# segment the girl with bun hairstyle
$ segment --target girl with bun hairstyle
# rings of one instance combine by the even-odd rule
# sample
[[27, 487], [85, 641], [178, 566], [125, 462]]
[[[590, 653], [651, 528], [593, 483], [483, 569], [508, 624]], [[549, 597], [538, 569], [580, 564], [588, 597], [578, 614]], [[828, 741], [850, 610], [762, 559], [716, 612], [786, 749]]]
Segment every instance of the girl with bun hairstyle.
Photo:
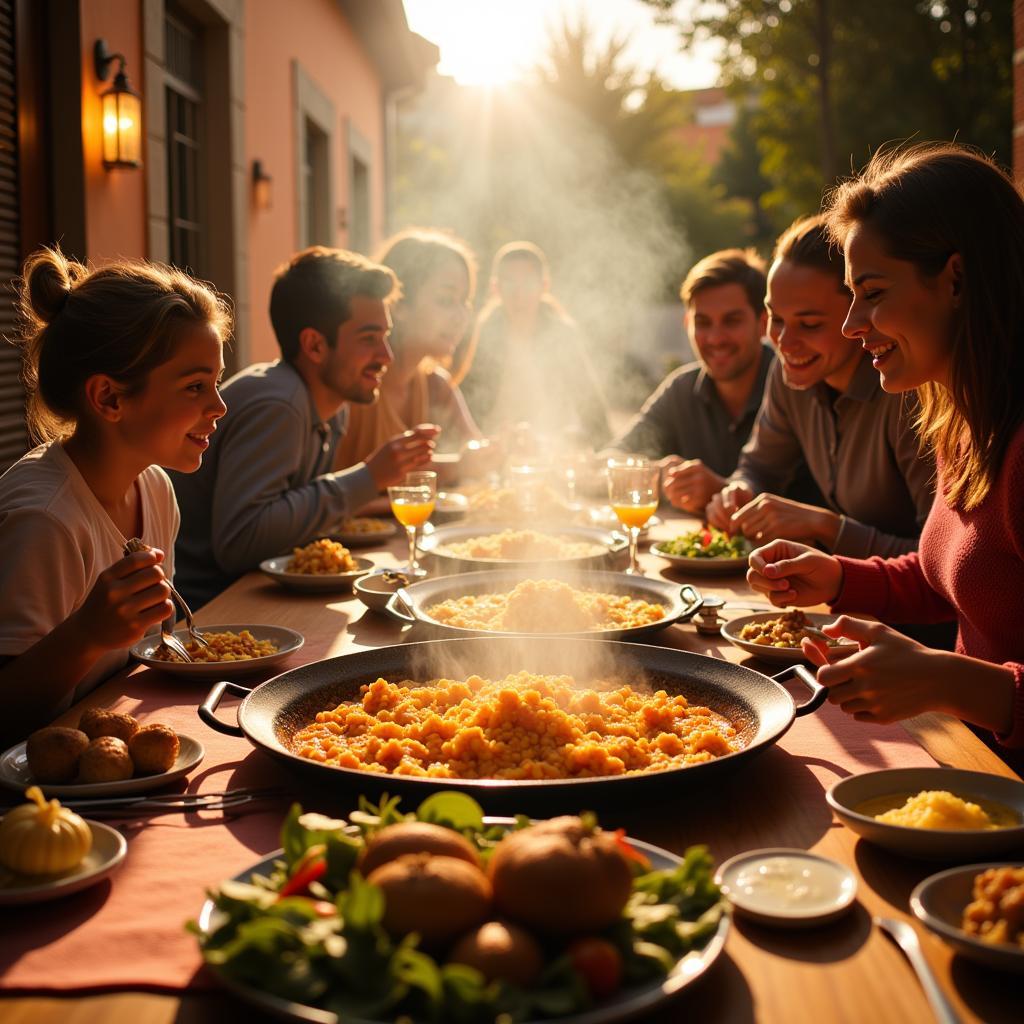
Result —
[[[5, 711], [3, 731], [16, 738], [45, 723], [128, 661], [128, 649], [152, 627], [175, 614], [168, 587], [179, 517], [171, 484], [162, 467], [194, 472], [225, 407], [217, 389], [223, 370], [222, 344], [231, 327], [227, 303], [208, 287], [173, 268], [125, 260], [93, 270], [64, 257], [58, 249], [42, 249], [25, 261], [19, 299], [24, 326], [23, 375], [28, 395], [28, 423], [38, 446], [0, 476], [0, 693]], [[125, 556], [123, 547], [129, 537], [140, 537], [151, 550]]]
[[825, 632], [859, 642], [859, 652], [828, 666], [821, 646], [805, 639], [805, 652], [819, 663], [818, 680], [830, 688], [829, 699], [862, 721], [892, 722], [928, 711], [943, 711], [994, 732], [1004, 748], [1024, 748], [1024, 432], [1024, 198], [991, 159], [954, 144], [917, 145], [875, 156], [865, 170], [831, 194], [827, 215], [834, 240], [843, 247], [852, 302], [842, 331], [870, 352], [884, 390], [894, 394], [916, 390], [921, 403], [917, 425], [923, 447], [937, 455], [936, 494], [916, 552], [886, 559], [838, 558], [790, 541], [778, 540], [751, 553], [748, 580], [779, 606], [829, 603], [834, 611], [867, 613], [889, 622], [958, 622], [956, 653], [926, 649], [883, 625], [841, 616]]

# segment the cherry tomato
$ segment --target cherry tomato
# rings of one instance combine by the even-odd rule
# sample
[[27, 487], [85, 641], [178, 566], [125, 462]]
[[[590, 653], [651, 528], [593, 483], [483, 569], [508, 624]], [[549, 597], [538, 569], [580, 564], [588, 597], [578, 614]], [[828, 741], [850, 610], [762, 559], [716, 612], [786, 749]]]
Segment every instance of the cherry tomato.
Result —
[[701, 534], [701, 542], [703, 547], [708, 547], [711, 543], [713, 538], [710, 529], [704, 529]]
[[324, 875], [327, 869], [324, 845], [316, 845], [311, 847], [302, 858], [298, 861], [292, 874], [279, 891], [278, 899], [290, 896], [307, 894], [311, 883]]
[[581, 975], [593, 997], [599, 1000], [609, 997], [619, 989], [622, 983], [623, 967], [622, 957], [617, 948], [607, 940], [596, 937], [586, 937], [574, 941], [569, 946], [567, 951], [572, 967]]
[[618, 851], [628, 861], [635, 862], [643, 868], [648, 869], [652, 866], [648, 857], [630, 845], [626, 838], [625, 828], [620, 828], [615, 831], [615, 839]]

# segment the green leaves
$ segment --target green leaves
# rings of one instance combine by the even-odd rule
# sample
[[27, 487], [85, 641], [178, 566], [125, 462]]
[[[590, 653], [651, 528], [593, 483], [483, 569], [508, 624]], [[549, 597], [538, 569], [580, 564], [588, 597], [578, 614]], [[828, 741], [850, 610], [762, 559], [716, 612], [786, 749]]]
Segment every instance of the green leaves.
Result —
[[468, 795], [454, 791], [445, 791], [434, 794], [422, 802], [417, 810], [416, 817], [421, 821], [448, 827], [460, 832], [477, 831], [484, 829], [482, 808]]

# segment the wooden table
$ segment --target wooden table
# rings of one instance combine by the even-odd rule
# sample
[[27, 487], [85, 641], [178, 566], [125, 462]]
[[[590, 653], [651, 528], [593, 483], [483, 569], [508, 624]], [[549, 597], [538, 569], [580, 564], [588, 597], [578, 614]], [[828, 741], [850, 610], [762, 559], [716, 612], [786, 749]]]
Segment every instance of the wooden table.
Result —
[[[823, 801], [795, 807], [781, 787], [772, 785], [773, 761], [764, 755], [758, 762], [757, 799], [722, 810], [712, 794], [691, 796], [671, 810], [647, 807], [624, 809], [615, 822], [637, 836], [679, 852], [695, 840], [708, 842], [717, 859], [755, 847], [790, 846], [812, 849], [853, 867], [859, 879], [859, 899], [854, 911], [837, 923], [808, 931], [773, 930], [737, 920], [725, 951], [709, 974], [670, 1007], [649, 1019], [665, 1022], [681, 1020], [790, 1022], [928, 1022], [934, 1019], [907, 961], [870, 923], [873, 913], [906, 918], [909, 890], [935, 868], [892, 857], [862, 842], [831, 817]], [[201, 622], [273, 622], [317, 637], [289, 667], [317, 658], [401, 642], [398, 625], [367, 611], [350, 595], [288, 595], [255, 573], [240, 580], [202, 610]], [[81, 997], [41, 996], [2, 998], [0, 1015], [6, 1024], [159, 1024], [166, 1022], [221, 1022], [226, 1019], [264, 1020], [263, 1016], [220, 994], [159, 995], [137, 991]], [[943, 988], [965, 1021], [1020, 1021], [1019, 982], [953, 957], [939, 940], [915, 924], [927, 956]], [[964, 726], [944, 715], [925, 715], [901, 726], [940, 763], [1016, 777], [1013, 772]], [[681, 577], [655, 555], [642, 556], [647, 571], [743, 602], [755, 599], [741, 577]], [[698, 636], [692, 626], [676, 627], [656, 635], [654, 642], [740, 662], [750, 660], [721, 639]], [[124, 673], [91, 694], [86, 703], [110, 706], [124, 693]], [[388, 549], [370, 553], [377, 565], [393, 565], [401, 559], [405, 544], [397, 537]], [[688, 523], [677, 519], [654, 530], [652, 540], [673, 536]], [[65, 717], [74, 723], [77, 711]]]

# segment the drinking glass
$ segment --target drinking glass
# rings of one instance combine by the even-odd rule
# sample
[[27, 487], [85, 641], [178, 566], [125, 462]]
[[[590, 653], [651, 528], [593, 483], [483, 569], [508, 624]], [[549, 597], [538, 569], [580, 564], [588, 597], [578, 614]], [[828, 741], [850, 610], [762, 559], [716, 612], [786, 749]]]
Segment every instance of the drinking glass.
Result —
[[419, 566], [417, 558], [417, 537], [419, 528], [428, 521], [434, 510], [436, 499], [437, 473], [430, 471], [420, 471], [407, 474], [402, 484], [388, 487], [388, 495], [393, 515], [405, 528], [409, 543], [409, 556], [406, 574], [415, 577], [425, 576], [426, 572]]
[[642, 575], [637, 558], [637, 545], [640, 532], [657, 508], [658, 503], [660, 470], [658, 464], [642, 456], [632, 455], [607, 460], [609, 501], [620, 523], [626, 528], [629, 539], [629, 563], [628, 574]]

